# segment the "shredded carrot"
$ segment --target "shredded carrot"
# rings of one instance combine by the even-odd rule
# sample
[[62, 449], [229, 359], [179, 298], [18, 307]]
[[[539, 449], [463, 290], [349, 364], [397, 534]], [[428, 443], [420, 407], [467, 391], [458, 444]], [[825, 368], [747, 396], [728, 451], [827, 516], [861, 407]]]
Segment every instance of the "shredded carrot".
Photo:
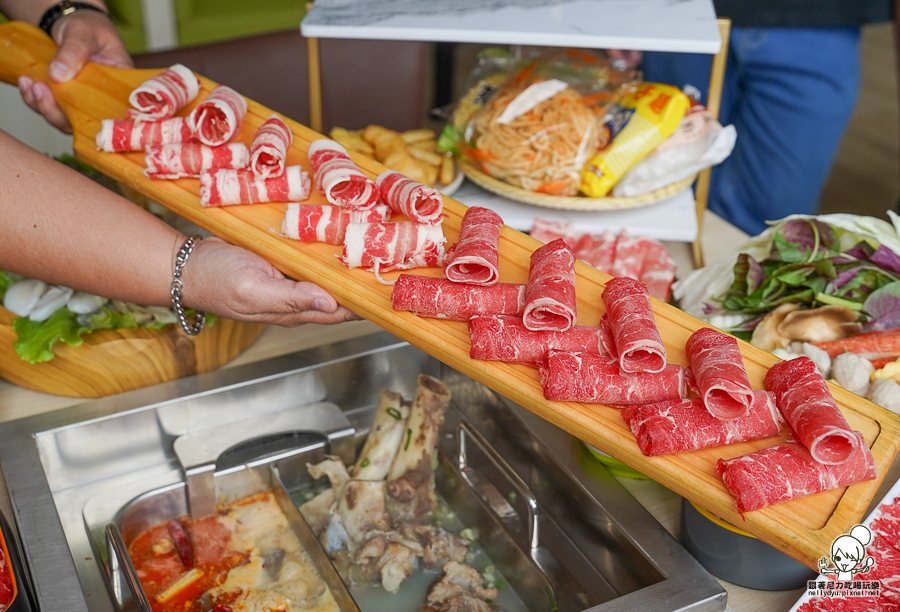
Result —
[[586, 106], [592, 106], [600, 102], [612, 101], [615, 97], [610, 92], [606, 91], [603, 91], [583, 96], [578, 101]]
[[534, 189], [535, 192], [544, 193], [552, 195], [566, 195], [571, 189], [571, 181], [561, 180], [557, 180], [542, 184]]
[[475, 147], [470, 147], [465, 150], [465, 154], [468, 158], [478, 162], [491, 161], [496, 156], [489, 152], [479, 148]]
[[535, 67], [537, 62], [533, 61], [523, 68], [520, 71], [515, 78], [514, 82], [519, 83], [530, 80]]

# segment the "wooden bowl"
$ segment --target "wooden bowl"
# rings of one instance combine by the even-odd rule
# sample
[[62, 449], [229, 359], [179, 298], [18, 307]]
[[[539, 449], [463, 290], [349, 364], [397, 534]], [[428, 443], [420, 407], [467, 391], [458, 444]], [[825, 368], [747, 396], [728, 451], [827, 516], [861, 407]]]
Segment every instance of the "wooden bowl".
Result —
[[214, 326], [207, 325], [197, 337], [190, 337], [183, 333], [178, 325], [170, 325], [158, 330], [142, 329], [103, 330], [83, 335], [83, 344], [76, 348], [60, 342], [54, 347], [55, 357], [46, 363], [32, 364], [20, 359], [12, 345], [18, 336], [11, 326], [16, 315], [0, 306], [0, 377], [14, 383], [34, 390], [57, 395], [80, 397], [101, 397], [132, 390], [216, 369], [236, 357], [253, 343], [266, 325], [239, 322], [219, 317]]

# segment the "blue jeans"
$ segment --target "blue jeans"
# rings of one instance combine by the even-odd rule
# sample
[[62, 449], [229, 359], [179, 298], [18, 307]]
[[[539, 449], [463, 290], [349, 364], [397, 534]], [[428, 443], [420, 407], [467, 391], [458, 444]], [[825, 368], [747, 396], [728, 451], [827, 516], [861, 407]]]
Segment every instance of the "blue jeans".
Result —
[[[734, 124], [738, 135], [734, 151], [730, 157], [712, 170], [709, 203], [709, 208], [748, 233], [755, 235], [767, 227], [765, 222], [796, 213], [813, 214], [834, 159], [835, 154], [856, 102], [860, 79], [859, 28], [733, 28], [731, 37], [720, 116], [722, 125]], [[700, 89], [705, 101], [712, 59], [709, 55], [666, 53], [645, 53], [643, 67], [646, 80], [683, 86], [690, 83]]]

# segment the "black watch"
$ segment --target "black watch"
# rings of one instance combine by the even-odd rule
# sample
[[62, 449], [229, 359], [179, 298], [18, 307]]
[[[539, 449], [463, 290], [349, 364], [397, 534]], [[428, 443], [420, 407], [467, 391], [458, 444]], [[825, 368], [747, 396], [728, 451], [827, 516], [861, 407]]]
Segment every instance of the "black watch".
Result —
[[53, 26], [60, 18], [79, 10], [92, 10], [108, 16], [108, 13], [102, 9], [94, 5], [82, 2], [72, 2], [68, 0], [63, 0], [46, 10], [39, 22], [39, 27], [52, 37], [51, 31]]

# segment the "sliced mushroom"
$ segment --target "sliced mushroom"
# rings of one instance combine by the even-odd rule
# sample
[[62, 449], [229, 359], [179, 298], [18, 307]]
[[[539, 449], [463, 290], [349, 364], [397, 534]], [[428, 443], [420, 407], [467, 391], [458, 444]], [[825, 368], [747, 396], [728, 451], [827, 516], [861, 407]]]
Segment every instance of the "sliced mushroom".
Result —
[[788, 314], [799, 309], [801, 305], [794, 303], [785, 303], [780, 305], [770, 312], [756, 325], [751, 338], [751, 342], [753, 345], [770, 352], [776, 349], [786, 349], [793, 338], [785, 335], [779, 330], [779, 326]]
[[799, 340], [805, 342], [823, 342], [842, 338], [857, 334], [862, 331], [862, 326], [858, 321], [858, 313], [844, 306], [828, 305], [816, 309], [802, 310], [796, 310], [787, 314], [777, 327], [779, 333], [793, 340]]

